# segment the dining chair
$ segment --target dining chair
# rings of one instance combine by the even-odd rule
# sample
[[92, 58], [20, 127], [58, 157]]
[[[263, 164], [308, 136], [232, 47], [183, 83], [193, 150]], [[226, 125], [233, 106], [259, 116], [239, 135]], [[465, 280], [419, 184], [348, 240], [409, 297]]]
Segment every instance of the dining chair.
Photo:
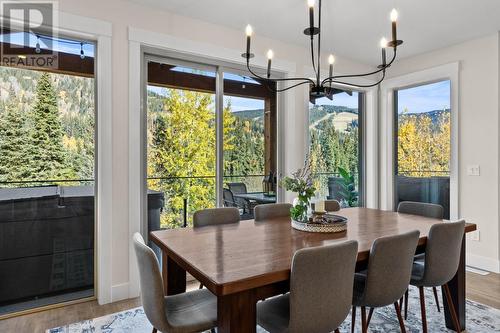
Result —
[[213, 330], [217, 325], [217, 298], [207, 289], [196, 290], [171, 296], [164, 296], [163, 282], [159, 265], [153, 250], [146, 245], [143, 238], [138, 232], [133, 235], [133, 241], [138, 265], [141, 291], [141, 299], [145, 315], [153, 326], [153, 333], [159, 331], [165, 333], [191, 333], [209, 330]]
[[353, 279], [358, 249], [357, 241], [348, 241], [343, 243], [325, 246], [301, 249], [296, 252], [292, 259], [290, 282], [290, 292], [285, 295], [279, 296], [257, 303], [257, 323], [268, 332], [273, 333], [277, 332], [300, 333], [306, 332], [311, 333], [317, 333], [338, 332], [338, 328], [346, 318], [349, 312], [352, 298]]
[[240, 221], [240, 213], [237, 207], [224, 207], [222, 208], [212, 208], [200, 210], [196, 211], [193, 216], [193, 227], [196, 228], [206, 226], [215, 225], [236, 223]]
[[232, 192], [229, 189], [223, 188], [223, 196], [224, 206], [227, 207], [238, 207]]
[[324, 204], [325, 210], [325, 211], [330, 212], [332, 212], [339, 211], [341, 208], [339, 201], [335, 200], [325, 200]]
[[427, 203], [408, 201], [403, 201], [398, 204], [397, 212], [406, 214], [417, 215], [432, 218], [443, 219], [444, 214], [444, 210], [443, 206], [437, 204]]
[[290, 217], [290, 210], [292, 207], [292, 205], [288, 203], [272, 203], [270, 204], [262, 204], [255, 206], [254, 211], [254, 220], [257, 222], [275, 218], [284, 217]]
[[[232, 183], [227, 183], [227, 185], [232, 194], [244, 194], [248, 193], [246, 184], [241, 182], [236, 182]], [[252, 201], [241, 198], [234, 198], [239, 207], [242, 207], [246, 213], [250, 213], [251, 211]]]
[[[443, 206], [436, 204], [417, 202], [407, 201], [403, 201], [399, 203], [397, 211], [401, 213], [439, 219], [443, 219], [444, 215], [444, 210]], [[408, 289], [405, 293], [404, 302], [404, 317], [406, 321], [408, 312]], [[438, 312], [440, 312], [440, 306], [438, 294], [437, 287], [432, 287], [433, 291], [434, 297]], [[420, 254], [415, 256], [415, 260], [422, 259], [424, 254]], [[400, 302], [400, 307], [403, 308], [403, 299]]]
[[[424, 287], [434, 287], [441, 286], [450, 307], [450, 312], [456, 331], [460, 332], [460, 326], [450, 293], [448, 283], [455, 275], [458, 269], [460, 258], [462, 241], [464, 236], [465, 224], [465, 220], [455, 222], [446, 222], [434, 224], [431, 228], [428, 234], [425, 255], [415, 260], [413, 264], [413, 269], [410, 284], [419, 288], [420, 303], [423, 332], [427, 333], [427, 328], [425, 302]], [[405, 309], [407, 306], [407, 300], [408, 296], [406, 294], [405, 299]]]
[[370, 312], [373, 313], [373, 309], [386, 306], [392, 304], [394, 305], [402, 333], [406, 332], [398, 301], [407, 289], [411, 276], [413, 260], [419, 237], [420, 231], [417, 230], [397, 235], [382, 237], [375, 240], [372, 245], [369, 256], [368, 263], [368, 267], [366, 271], [355, 274], [354, 282], [353, 305], [352, 311], [351, 332], [355, 330], [356, 308], [361, 306], [361, 314], [362, 332], [367, 333], [369, 322], [366, 317], [366, 307], [370, 307]]

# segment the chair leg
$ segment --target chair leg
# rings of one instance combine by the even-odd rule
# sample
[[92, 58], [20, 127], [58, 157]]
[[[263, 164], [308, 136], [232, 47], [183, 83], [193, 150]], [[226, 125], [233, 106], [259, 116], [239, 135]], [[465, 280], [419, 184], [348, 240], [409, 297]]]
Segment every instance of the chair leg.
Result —
[[152, 333], [157, 333], [157, 329], [155, 328], [153, 328]]
[[408, 312], [408, 304], [409, 294], [408, 289], [407, 289], [404, 296], [404, 316], [405, 320], [407, 320]]
[[426, 313], [425, 302], [424, 287], [420, 286], [422, 287], [419, 287], [420, 305], [421, 309], [421, 316], [423, 333], [427, 333], [427, 328]]
[[361, 317], [362, 329], [362, 333], [366, 333], [368, 332], [368, 328], [366, 318], [366, 308], [367, 307], [363, 306], [361, 308]]
[[336, 328], [334, 332], [336, 333], [340, 333], [339, 329], [337, 327], [337, 330]]
[[211, 333], [216, 333], [216, 332], [215, 328], [212, 328], [211, 331]]
[[204, 287], [202, 283], [200, 283], [199, 288], [199, 289], [203, 289], [203, 287]]
[[369, 311], [367, 322], [367, 326], [369, 326], [374, 310], [374, 309], [372, 306]]
[[460, 324], [458, 320], [457, 313], [456, 313], [452, 298], [451, 299], [451, 294], [447, 283], [441, 287], [444, 288], [445, 294], [449, 308], [452, 319], [453, 322], [456, 330], [456, 332], [461, 332], [461, 328]]
[[354, 333], [355, 331], [356, 312], [356, 306], [353, 306], [352, 308], [351, 315], [352, 313], [351, 326], [351, 333]]
[[401, 314], [401, 310], [397, 301], [394, 304], [398, 319], [400, 325], [401, 333], [406, 333], [406, 331], [403, 319]]
[[441, 312], [440, 309], [439, 299], [438, 298], [437, 287], [433, 287], [433, 291], [435, 300], [437, 306], [438, 312]]

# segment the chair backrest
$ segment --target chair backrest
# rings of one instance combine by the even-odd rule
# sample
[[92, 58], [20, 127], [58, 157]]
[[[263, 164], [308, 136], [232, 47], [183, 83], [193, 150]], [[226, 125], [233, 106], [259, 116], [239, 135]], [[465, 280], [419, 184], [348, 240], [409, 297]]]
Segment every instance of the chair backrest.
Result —
[[336, 200], [325, 200], [324, 207], [325, 205], [325, 211], [330, 212], [339, 211], [341, 208], [340, 203]]
[[392, 304], [402, 296], [408, 287], [410, 281], [414, 257], [419, 237], [419, 231], [415, 230], [407, 233], [391, 236], [382, 237], [375, 240], [371, 247], [368, 265], [367, 278], [363, 297], [363, 301], [366, 306], [375, 307], [379, 307]]
[[141, 295], [141, 299], [146, 316], [152, 325], [159, 330], [166, 330], [169, 326], [165, 315], [164, 300], [164, 292], [162, 278], [159, 265], [153, 250], [146, 245], [143, 238], [138, 232], [133, 235], [133, 240], [139, 271]]
[[193, 227], [200, 227], [212, 225], [228, 224], [232, 223], [236, 223], [240, 221], [240, 217], [239, 210], [233, 207], [225, 207], [223, 208], [213, 208], [200, 210], [195, 212], [193, 216]]
[[245, 183], [229, 183], [227, 184], [232, 193], [237, 194], [247, 193], [247, 188]]
[[465, 220], [455, 222], [449, 222], [437, 223], [432, 226], [429, 232], [425, 253], [425, 265], [423, 279], [425, 285], [434, 286], [440, 286], [445, 284], [450, 281], [457, 272], [460, 258], [462, 241], [464, 236], [465, 228]]
[[294, 254], [292, 261], [290, 284], [290, 319], [288, 332], [293, 333], [317, 333], [332, 332], [340, 326], [348, 314], [352, 303], [353, 284], [358, 245], [356, 241], [349, 241], [339, 244], [301, 249]]
[[423, 216], [432, 218], [443, 219], [444, 211], [443, 206], [436, 204], [418, 202], [408, 201], [404, 201], [399, 203], [397, 211], [400, 213]]
[[230, 189], [223, 188], [223, 194], [224, 206], [227, 207], [237, 207], [233, 194]]
[[254, 207], [254, 220], [259, 221], [276, 218], [283, 217], [290, 217], [290, 210], [292, 207], [292, 205], [288, 203], [277, 203], [273, 204], [261, 204]]

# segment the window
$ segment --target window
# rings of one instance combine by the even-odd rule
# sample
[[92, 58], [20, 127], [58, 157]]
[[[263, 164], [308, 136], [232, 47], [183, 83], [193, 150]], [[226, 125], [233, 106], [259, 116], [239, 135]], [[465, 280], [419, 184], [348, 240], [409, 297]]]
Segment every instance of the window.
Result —
[[310, 104], [309, 111], [309, 154], [315, 179], [315, 186], [320, 199], [336, 199], [344, 206], [355, 206], [362, 205], [361, 160], [362, 162], [361, 137], [362, 133], [361, 129], [363, 93], [352, 91], [346, 91], [333, 96], [333, 101], [325, 97], [316, 100], [316, 104]]
[[[253, 219], [253, 208], [257, 203], [276, 201], [275, 189], [276, 159], [276, 95], [262, 84], [241, 74], [238, 70], [216, 66], [148, 56], [147, 60], [147, 134], [148, 230], [192, 226], [192, 217], [195, 211], [219, 205], [238, 208], [242, 219]], [[264, 193], [263, 180], [269, 181], [275, 187]]]
[[451, 150], [450, 133], [451, 123], [450, 94], [450, 80], [437, 82], [404, 89], [396, 90], [394, 94], [396, 139], [395, 144], [395, 184], [395, 201], [396, 206], [402, 201], [413, 201], [439, 204], [443, 206], [446, 220], [450, 215], [450, 162]]
[[[57, 303], [90, 297], [94, 296], [94, 277], [95, 155], [95, 95], [94, 60], [95, 44], [89, 41], [55, 38], [48, 36], [26, 36], [24, 32], [7, 31], [3, 29], [1, 36], [2, 47], [10, 47], [18, 53], [15, 62], [6, 63], [3, 57], [0, 69], [0, 234], [4, 236], [0, 245], [0, 315]], [[43, 57], [50, 54], [57, 55], [58, 63], [47, 67], [41, 66], [42, 62], [36, 62], [38, 67], [27, 61], [30, 57]], [[23, 40], [30, 40], [30, 45], [23, 45]]]

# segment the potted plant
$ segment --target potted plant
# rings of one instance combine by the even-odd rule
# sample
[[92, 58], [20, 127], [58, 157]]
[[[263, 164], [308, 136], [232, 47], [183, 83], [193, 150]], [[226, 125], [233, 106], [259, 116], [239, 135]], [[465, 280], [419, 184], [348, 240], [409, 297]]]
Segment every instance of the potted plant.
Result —
[[306, 157], [303, 168], [301, 168], [294, 172], [291, 177], [285, 177], [281, 180], [280, 184], [285, 190], [297, 193], [297, 198], [294, 199], [293, 205], [290, 211], [292, 219], [299, 222], [308, 223], [308, 211], [311, 199], [314, 197], [316, 189], [313, 185], [311, 170], [311, 163], [310, 158]]

